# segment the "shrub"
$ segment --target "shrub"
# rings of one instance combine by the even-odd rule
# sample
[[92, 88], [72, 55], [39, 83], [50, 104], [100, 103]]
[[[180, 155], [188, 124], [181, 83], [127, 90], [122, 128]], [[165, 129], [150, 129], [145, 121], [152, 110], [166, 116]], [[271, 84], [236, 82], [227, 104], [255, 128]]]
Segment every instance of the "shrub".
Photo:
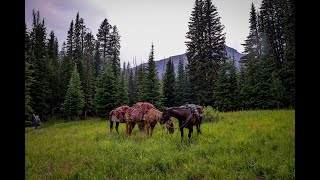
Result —
[[203, 122], [217, 122], [221, 120], [221, 118], [219, 114], [219, 111], [214, 109], [210, 106], [206, 106], [208, 107], [205, 107], [203, 115]]

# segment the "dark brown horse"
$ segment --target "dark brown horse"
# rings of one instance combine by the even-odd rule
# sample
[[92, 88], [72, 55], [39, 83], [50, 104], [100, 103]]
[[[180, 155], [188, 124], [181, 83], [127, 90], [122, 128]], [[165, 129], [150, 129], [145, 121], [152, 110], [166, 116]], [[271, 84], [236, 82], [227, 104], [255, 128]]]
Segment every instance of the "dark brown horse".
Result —
[[191, 139], [191, 135], [193, 132], [193, 126], [196, 125], [198, 135], [200, 132], [200, 121], [199, 117], [197, 117], [191, 109], [192, 108], [184, 107], [172, 107], [170, 108], [165, 108], [163, 111], [162, 117], [160, 121], [160, 124], [168, 123], [169, 122], [171, 117], [174, 117], [178, 119], [179, 123], [179, 128], [181, 132], [181, 143], [183, 140], [183, 130], [184, 128], [188, 128], [189, 130], [188, 139], [189, 137], [189, 144]]
[[[155, 126], [157, 123], [158, 121], [159, 123], [162, 116], [162, 112], [156, 109], [149, 109], [145, 114], [143, 117], [144, 127], [146, 128], [143, 128], [147, 131], [147, 135], [149, 135], [149, 131], [150, 131], [150, 135], [151, 137]], [[166, 127], [171, 134], [175, 133], [174, 132], [174, 128], [173, 119], [172, 117], [169, 122], [166, 125]]]
[[126, 120], [126, 134], [130, 136], [135, 125], [136, 124], [138, 124], [139, 129], [142, 131], [144, 130], [144, 126], [145, 126], [143, 119], [144, 114], [150, 109], [156, 109], [154, 105], [150, 103], [144, 102], [139, 102], [128, 108], [125, 114]]
[[125, 117], [125, 113], [129, 107], [130, 106], [121, 106], [117, 108], [112, 110], [109, 114], [110, 128], [110, 132], [112, 132], [113, 126], [113, 122], [116, 122], [116, 130], [119, 134], [118, 129], [119, 123], [125, 123], [126, 121]]

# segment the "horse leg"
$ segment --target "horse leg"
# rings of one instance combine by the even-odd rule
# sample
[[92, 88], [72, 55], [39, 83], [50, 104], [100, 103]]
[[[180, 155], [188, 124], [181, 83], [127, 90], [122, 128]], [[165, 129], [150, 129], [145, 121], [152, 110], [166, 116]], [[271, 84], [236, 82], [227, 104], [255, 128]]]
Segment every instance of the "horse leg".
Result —
[[150, 125], [148, 122], [146, 126], [147, 136], [149, 136], [151, 130]]
[[191, 135], [193, 132], [193, 127], [192, 127], [190, 128], [189, 129], [188, 137], [189, 139], [189, 144], [191, 141]]
[[131, 123], [130, 124], [129, 135], [131, 135], [133, 129], [136, 124], [137, 123], [133, 122]]
[[118, 129], [119, 125], [119, 122], [116, 122], [116, 130], [119, 135]]
[[126, 125], [126, 132], [127, 136], [128, 134], [129, 125], [127, 124], [129, 124], [127, 120]]
[[196, 123], [197, 133], [197, 134], [201, 134], [200, 123], [198, 123], [197, 125]]
[[154, 126], [149, 127], [151, 128], [151, 132], [150, 136], [152, 136], [153, 131], [155, 126]]
[[113, 125], [113, 121], [110, 121], [110, 133], [112, 133]]
[[183, 128], [184, 127], [180, 128], [181, 136], [181, 143], [183, 140]]

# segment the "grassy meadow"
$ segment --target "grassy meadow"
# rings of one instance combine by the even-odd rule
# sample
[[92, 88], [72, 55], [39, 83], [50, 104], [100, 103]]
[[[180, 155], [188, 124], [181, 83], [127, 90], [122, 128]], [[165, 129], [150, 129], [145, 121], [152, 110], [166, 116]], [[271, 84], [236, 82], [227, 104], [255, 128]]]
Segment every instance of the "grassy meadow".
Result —
[[[184, 142], [180, 143], [180, 132], [176, 128], [174, 134], [168, 134], [161, 125], [157, 124], [152, 137], [143, 136], [136, 125], [130, 138], [125, 135], [125, 124], [119, 124], [119, 134], [109, 132], [109, 121], [96, 119], [67, 122], [62, 121], [51, 124], [45, 124], [35, 131], [33, 127], [25, 127], [25, 179], [161, 179], [295, 179], [295, 110], [280, 110], [276, 111], [264, 110], [262, 111], [248, 111], [221, 113], [222, 121], [201, 124], [202, 134], [197, 135], [195, 126], [191, 144], [188, 143], [188, 129], [184, 129]], [[176, 119], [174, 127], [179, 127]]]

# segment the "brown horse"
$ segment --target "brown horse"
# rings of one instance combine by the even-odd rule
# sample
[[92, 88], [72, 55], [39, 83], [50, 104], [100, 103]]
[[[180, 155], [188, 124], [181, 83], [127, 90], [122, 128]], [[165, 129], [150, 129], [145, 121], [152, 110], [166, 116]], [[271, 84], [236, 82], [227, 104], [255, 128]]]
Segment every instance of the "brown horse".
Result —
[[194, 114], [194, 115], [197, 119], [198, 117], [199, 123], [196, 124], [197, 129], [198, 133], [202, 134], [201, 133], [201, 131], [200, 126], [203, 118], [204, 108], [205, 107], [193, 104], [187, 104], [179, 107], [182, 108], [180, 107], [186, 108], [190, 108]]
[[126, 121], [125, 117], [125, 113], [129, 107], [130, 106], [121, 106], [117, 108], [112, 110], [109, 114], [110, 128], [110, 132], [112, 132], [113, 126], [113, 122], [116, 122], [116, 130], [119, 134], [118, 129], [119, 123], [125, 123]]
[[[158, 121], [159, 123], [162, 116], [162, 112], [156, 109], [149, 109], [145, 114], [143, 117], [144, 127], [146, 128], [143, 128], [147, 131], [147, 135], [149, 135], [149, 131], [150, 131], [150, 135], [151, 137], [155, 126], [157, 123]], [[166, 127], [171, 134], [175, 133], [174, 132], [173, 118], [170, 118], [170, 120], [166, 125]]]
[[154, 105], [150, 103], [144, 102], [139, 102], [128, 108], [125, 114], [126, 120], [126, 134], [130, 136], [135, 125], [136, 124], [138, 124], [139, 129], [142, 131], [144, 130], [144, 124], [143, 117], [146, 112], [150, 109], [156, 109]]
[[198, 135], [200, 132], [200, 119], [194, 115], [191, 109], [192, 108], [184, 107], [172, 107], [170, 108], [165, 108], [163, 111], [162, 117], [160, 121], [160, 124], [168, 123], [169, 122], [171, 117], [174, 117], [178, 119], [179, 123], [179, 128], [181, 132], [181, 143], [183, 140], [183, 128], [188, 128], [189, 130], [188, 139], [189, 137], [189, 144], [191, 140], [191, 135], [193, 132], [193, 126], [196, 125]]

